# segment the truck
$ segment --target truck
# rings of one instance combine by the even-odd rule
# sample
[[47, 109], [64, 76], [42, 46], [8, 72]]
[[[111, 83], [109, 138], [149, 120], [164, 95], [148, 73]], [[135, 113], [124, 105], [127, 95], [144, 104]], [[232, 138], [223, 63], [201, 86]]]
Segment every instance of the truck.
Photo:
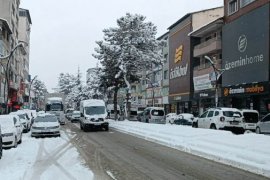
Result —
[[110, 130], [109, 129], [109, 123], [105, 121], [105, 119], [107, 116], [107, 112], [105, 103], [103, 100], [93, 99], [87, 99], [89, 100], [84, 100], [80, 102], [80, 116], [81, 114], [80, 123], [80, 129], [84, 131], [95, 129], [103, 129], [106, 131]]
[[46, 113], [48, 113], [56, 115], [57, 118], [60, 124], [63, 125], [65, 124], [64, 107], [62, 98], [60, 97], [49, 97], [51, 98], [47, 98], [46, 103], [46, 105], [45, 109]]

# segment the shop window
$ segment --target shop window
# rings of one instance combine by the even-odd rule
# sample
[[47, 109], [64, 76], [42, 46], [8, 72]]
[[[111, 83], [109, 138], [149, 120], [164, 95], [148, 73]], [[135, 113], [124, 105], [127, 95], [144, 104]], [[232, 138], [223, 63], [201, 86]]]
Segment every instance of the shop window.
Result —
[[255, 1], [256, 0], [240, 0], [240, 6], [241, 8]]
[[238, 11], [238, 0], [230, 0], [228, 4], [228, 15], [230, 15]]

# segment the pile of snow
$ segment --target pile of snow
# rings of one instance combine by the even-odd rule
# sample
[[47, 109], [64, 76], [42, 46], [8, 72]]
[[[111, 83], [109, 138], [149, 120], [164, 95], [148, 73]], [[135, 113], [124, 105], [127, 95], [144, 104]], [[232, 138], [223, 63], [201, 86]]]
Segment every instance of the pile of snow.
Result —
[[70, 142], [70, 138], [61, 130], [61, 138], [31, 138], [30, 133], [26, 134], [23, 134], [23, 139], [22, 144], [18, 145], [18, 147], [4, 150], [2, 159], [0, 161], [0, 180], [16, 180], [20, 179], [31, 180], [38, 179], [43, 180], [52, 179], [56, 180], [69, 179], [93, 179], [93, 173], [89, 169], [84, 166], [85, 162], [79, 157], [79, 154], [76, 149]]
[[127, 121], [116, 121], [110, 120], [110, 126], [120, 131], [154, 142], [161, 144], [183, 151], [230, 165], [255, 173], [270, 177], [270, 155], [269, 151], [270, 147], [270, 136], [254, 134], [255, 133], [249, 133], [242, 135], [235, 135], [227, 131], [194, 128], [187, 126], [182, 126], [166, 124], [167, 125], [154, 124], [150, 124], [138, 122]]

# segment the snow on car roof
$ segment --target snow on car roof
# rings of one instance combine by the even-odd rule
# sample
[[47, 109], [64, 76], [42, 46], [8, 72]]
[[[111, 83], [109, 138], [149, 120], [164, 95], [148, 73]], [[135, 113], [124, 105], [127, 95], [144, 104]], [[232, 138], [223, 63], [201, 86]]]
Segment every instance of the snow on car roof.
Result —
[[50, 101], [62, 101], [62, 98], [60, 97], [51, 97], [47, 99]]

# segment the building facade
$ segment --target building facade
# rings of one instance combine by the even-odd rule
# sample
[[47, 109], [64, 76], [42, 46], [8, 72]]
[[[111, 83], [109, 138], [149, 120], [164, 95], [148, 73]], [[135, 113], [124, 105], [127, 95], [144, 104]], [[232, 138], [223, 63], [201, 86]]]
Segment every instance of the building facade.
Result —
[[[269, 28], [270, 30], [269, 16], [270, 12], [269, 7], [270, 3], [269, 0], [224, 0], [225, 24], [223, 28], [222, 49], [223, 58], [222, 65], [226, 70], [222, 76], [222, 94], [224, 101], [224, 105], [239, 108], [257, 109], [261, 114], [265, 114], [270, 111], [269, 82]], [[230, 33], [233, 28], [234, 33]]]
[[[25, 89], [26, 86], [29, 85], [28, 74], [29, 76], [29, 44], [30, 30], [31, 20], [30, 15], [28, 10], [20, 9], [19, 10], [20, 0], [0, 0], [0, 19], [5, 20], [10, 28], [11, 32], [8, 37], [4, 52], [2, 49], [3, 56], [9, 56], [9, 57], [1, 61], [4, 73], [4, 79], [2, 77], [1, 88], [4, 92], [4, 102], [2, 107], [7, 108], [11, 111], [18, 109], [23, 105], [27, 95]], [[18, 45], [22, 42], [21, 41], [25, 42], [23, 47]]]
[[187, 14], [175, 23], [169, 27], [169, 70], [170, 68], [169, 77], [169, 94], [170, 112], [180, 113], [187, 112], [192, 112], [196, 110], [193, 106], [193, 81], [192, 83], [193, 75], [193, 49], [194, 43], [190, 37], [189, 33], [198, 28], [218, 18], [223, 16], [223, 9], [224, 8], [220, 7]]

